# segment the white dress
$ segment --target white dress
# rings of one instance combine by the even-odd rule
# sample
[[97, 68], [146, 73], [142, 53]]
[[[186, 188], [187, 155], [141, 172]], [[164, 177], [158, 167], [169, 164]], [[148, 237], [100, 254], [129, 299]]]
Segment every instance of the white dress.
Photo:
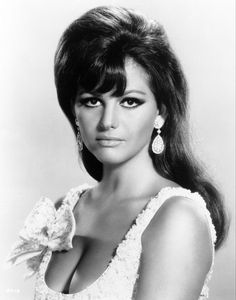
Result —
[[76, 226], [73, 211], [75, 205], [83, 192], [90, 188], [86, 183], [69, 191], [63, 201], [61, 206], [56, 211], [53, 201], [45, 197], [40, 198], [26, 220], [24, 226], [19, 235], [19, 240], [14, 246], [8, 260], [12, 264], [17, 264], [25, 260], [30, 271], [27, 277], [36, 274], [36, 278], [34, 300], [87, 300], [92, 299], [96, 300], [100, 299], [105, 300], [129, 300], [134, 299], [135, 290], [142, 249], [141, 242], [141, 236], [147, 226], [157, 211], [168, 198], [175, 196], [181, 196], [186, 197], [192, 200], [203, 209], [209, 224], [212, 240], [212, 265], [206, 277], [199, 300], [204, 300], [208, 298], [208, 285], [212, 272], [214, 261], [214, 244], [216, 240], [216, 232], [204, 200], [197, 192], [193, 193], [189, 190], [179, 187], [164, 187], [155, 197], [151, 198], [147, 205], [139, 214], [136, 218], [133, 224], [117, 247], [114, 255], [111, 259], [107, 267], [97, 280], [81, 291], [73, 294], [66, 294], [52, 290], [46, 284], [44, 278], [46, 269], [53, 251], [68, 250], [72, 248], [72, 239], [74, 235]]

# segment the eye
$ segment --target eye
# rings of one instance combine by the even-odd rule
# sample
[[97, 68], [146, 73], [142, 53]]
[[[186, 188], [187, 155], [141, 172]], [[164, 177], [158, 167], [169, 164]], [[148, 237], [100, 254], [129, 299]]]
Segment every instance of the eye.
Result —
[[81, 98], [80, 101], [81, 104], [86, 106], [87, 107], [97, 107], [101, 105], [101, 101], [98, 98], [94, 97], [87, 97], [85, 98]]
[[144, 104], [142, 103], [144, 102], [139, 99], [132, 97], [127, 97], [125, 98], [121, 101], [122, 105], [123, 106], [129, 108], [134, 108], [142, 104]]

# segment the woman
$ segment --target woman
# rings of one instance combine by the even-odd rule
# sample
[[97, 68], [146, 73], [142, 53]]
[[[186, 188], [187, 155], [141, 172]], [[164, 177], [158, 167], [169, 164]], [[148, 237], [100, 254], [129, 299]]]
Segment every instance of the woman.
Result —
[[42, 197], [26, 220], [18, 244], [14, 246], [9, 261], [15, 264], [25, 260], [32, 274], [37, 273], [35, 299], [86, 299], [185, 300], [208, 298], [208, 284], [213, 268], [215, 250], [222, 244], [226, 233], [226, 221], [222, 200], [216, 188], [207, 179], [202, 169], [192, 155], [188, 141], [187, 120], [187, 86], [181, 67], [169, 44], [164, 30], [157, 22], [148, 20], [140, 14], [124, 8], [108, 7], [99, 7], [89, 11], [72, 23], [62, 36], [55, 57], [55, 79], [59, 102], [77, 137], [78, 148], [84, 165], [89, 174], [99, 183], [93, 187], [84, 185], [71, 189], [63, 199], [58, 201], [55, 208], [52, 201]]

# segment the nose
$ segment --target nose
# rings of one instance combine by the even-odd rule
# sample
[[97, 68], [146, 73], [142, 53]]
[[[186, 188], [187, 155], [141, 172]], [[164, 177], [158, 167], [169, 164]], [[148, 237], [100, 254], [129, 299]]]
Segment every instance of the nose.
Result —
[[116, 103], [112, 103], [111, 99], [108, 104], [107, 102], [105, 106], [104, 106], [100, 121], [98, 126], [100, 130], [108, 130], [111, 128], [117, 128], [119, 125], [118, 115], [118, 111], [116, 105]]

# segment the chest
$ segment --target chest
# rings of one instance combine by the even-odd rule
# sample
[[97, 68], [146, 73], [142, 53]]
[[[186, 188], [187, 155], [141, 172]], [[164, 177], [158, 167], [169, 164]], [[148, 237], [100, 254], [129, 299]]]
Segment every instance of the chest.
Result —
[[73, 241], [73, 248], [67, 252], [61, 253], [54, 252], [48, 265], [45, 277], [46, 284], [52, 289], [60, 292], [73, 293], [82, 291], [95, 282], [103, 275], [114, 260], [117, 260], [116, 251], [123, 248], [124, 237], [136, 220], [137, 216], [146, 204], [145, 200], [125, 209], [122, 205], [99, 212], [96, 208], [92, 207], [81, 206], [74, 210], [74, 214], [76, 222], [76, 232]]
[[92, 247], [98, 248], [109, 247], [110, 244], [112, 248], [119, 243], [135, 221], [137, 217], [146, 205], [149, 199], [147, 198], [140, 199], [130, 199], [126, 201], [119, 203], [115, 203], [114, 205], [102, 208], [97, 205], [91, 205], [85, 201], [81, 201], [75, 206], [74, 211], [74, 215], [76, 223], [76, 230], [75, 235], [83, 237], [87, 240], [88, 248], [94, 248]]
[[[72, 299], [101, 299], [108, 300], [112, 299], [123, 300], [131, 299], [134, 291], [135, 285], [137, 279], [141, 253], [141, 244], [136, 240], [132, 240], [126, 239], [118, 246], [116, 255], [113, 257], [104, 271], [90, 281], [85, 282], [81, 272], [75, 272], [68, 288], [65, 288], [61, 290], [53, 288], [45, 284], [44, 275], [43, 271], [36, 284], [49, 298], [44, 299], [67, 299], [68, 295], [62, 295], [65, 294], [70, 294]], [[42, 271], [47, 266], [50, 256], [48, 257], [42, 265]]]

